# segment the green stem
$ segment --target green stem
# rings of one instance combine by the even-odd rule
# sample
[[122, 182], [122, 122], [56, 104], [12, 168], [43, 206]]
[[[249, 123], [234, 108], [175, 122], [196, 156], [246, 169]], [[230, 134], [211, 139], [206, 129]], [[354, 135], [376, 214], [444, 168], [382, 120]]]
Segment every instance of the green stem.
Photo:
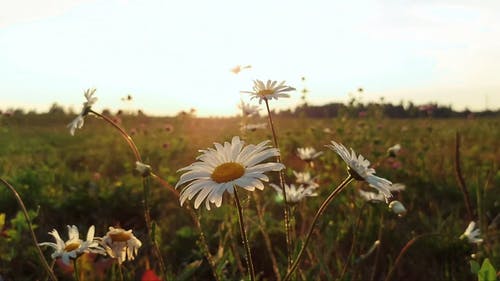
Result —
[[238, 197], [237, 191], [235, 187], [233, 187], [234, 193], [235, 202], [237, 207], [238, 213], [239, 223], [241, 236], [244, 247], [246, 251], [246, 261], [251, 281], [255, 281], [255, 275], [252, 257], [245, 229], [244, 220], [241, 206], [240, 201]]
[[81, 280], [79, 278], [79, 275], [77, 263], [77, 258], [75, 258], [74, 260], [73, 258], [74, 276], [75, 280], [77, 281]]
[[354, 251], [356, 240], [357, 231], [361, 222], [361, 216], [364, 208], [367, 204], [368, 203], [364, 202], [360, 209], [355, 223], [353, 228], [353, 232], [351, 244], [351, 248], [350, 249], [343, 268], [340, 275], [339, 280], [342, 280], [347, 270], [347, 268], [350, 262], [350, 260], [354, 252]]
[[291, 276], [301, 260], [312, 234], [318, 220], [318, 219], [329, 204], [343, 189], [345, 187], [354, 179], [350, 174], [328, 197], [322, 204], [318, 210], [314, 217], [307, 235], [305, 240], [295, 261], [292, 265], [283, 279], [283, 281], [288, 281]]
[[14, 195], [24, 215], [30, 231], [31, 237], [32, 235], [32, 240], [36, 249], [40, 260], [48, 275], [52, 280], [56, 281], [57, 279], [47, 261], [44, 256], [42, 251], [39, 245], [35, 234], [33, 228], [28, 212], [21, 197], [20, 196], [13, 186], [8, 183], [8, 182], [1, 178], [0, 179], [0, 180]]
[[125, 280], [124, 279], [122, 268], [122, 265], [119, 263], [117, 263], [118, 269], [120, 280], [121, 281]]
[[[286, 245], [287, 259], [287, 270], [292, 266], [292, 241], [290, 235], [290, 218], [289, 209], [286, 192], [285, 185], [283, 170], [279, 171], [280, 186], [282, 190], [282, 194], [284, 202], [284, 224]], [[279, 149], [278, 139], [276, 134], [271, 112], [269, 107], [268, 100], [264, 99], [266, 106], [269, 121], [272, 132], [274, 144], [277, 149]], [[277, 162], [281, 164], [281, 157], [278, 155], [276, 158]]]

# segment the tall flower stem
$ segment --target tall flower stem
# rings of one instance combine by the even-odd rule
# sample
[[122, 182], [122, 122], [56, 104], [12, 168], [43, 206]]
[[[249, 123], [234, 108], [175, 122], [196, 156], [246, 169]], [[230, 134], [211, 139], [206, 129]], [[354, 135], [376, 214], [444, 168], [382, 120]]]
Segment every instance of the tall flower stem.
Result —
[[[200, 241], [202, 245], [202, 249], [211, 267], [213, 275], [216, 281], [221, 279], [216, 275], [216, 267], [215, 262], [210, 252], [198, 218], [194, 211], [188, 207], [187, 209], [196, 227], [200, 234]], [[108, 117], [104, 115], [98, 113], [90, 109], [89, 112], [97, 116], [105, 121], [118, 130], [129, 146], [133, 153], [135, 157], [136, 161], [142, 162], [141, 156], [133, 140], [127, 132]], [[179, 193], [174, 187], [157, 175], [152, 172], [149, 174], [163, 186], [167, 188], [179, 199]], [[154, 246], [158, 249], [155, 249], [160, 259], [162, 259], [159, 250], [158, 246]], [[156, 245], [154, 238], [152, 241], [153, 245]], [[162, 261], [159, 263], [164, 264], [164, 262]], [[148, 229], [150, 227], [148, 223]]]
[[38, 255], [39, 259], [51, 280], [52, 280], [56, 281], [57, 279], [47, 261], [44, 256], [42, 251], [39, 245], [35, 234], [33, 228], [28, 212], [21, 197], [20, 196], [13, 186], [8, 183], [8, 182], [1, 178], [0, 179], [0, 180], [14, 195], [25, 217], [26, 222], [27, 222], [34, 245], [37, 250]]
[[456, 132], [455, 141], [455, 169], [457, 180], [459, 184], [460, 189], [463, 195], [463, 197], [467, 212], [469, 221], [473, 221], [474, 219], [473, 215], [472, 206], [465, 182], [465, 181], [462, 174], [460, 163], [460, 136], [459, 132]]
[[236, 187], [233, 187], [234, 191], [234, 195], [236, 206], [237, 206], [239, 222], [241, 237], [244, 247], [246, 251], [246, 261], [251, 281], [255, 281], [255, 275], [252, 257], [250, 248], [245, 229], [244, 219], [240, 202], [237, 192]]
[[[292, 243], [290, 235], [290, 215], [285, 186], [284, 173], [282, 169], [279, 172], [280, 185], [282, 192], [284, 203], [284, 224], [287, 255], [287, 270], [292, 266]], [[279, 149], [278, 139], [276, 134], [271, 112], [269, 106], [268, 100], [264, 99], [266, 106], [269, 121], [272, 132], [274, 144], [277, 149]], [[277, 162], [281, 164], [281, 158], [278, 154], [276, 157]]]
[[264, 239], [265, 244], [267, 249], [268, 250], [272, 265], [273, 270], [275, 275], [276, 281], [281, 281], [281, 276], [280, 274], [278, 265], [277, 260], [272, 248], [272, 243], [268, 233], [267, 234], [264, 216], [264, 210], [259, 199], [257, 194], [253, 193], [256, 204], [257, 215], [259, 220], [259, 228]]
[[79, 278], [78, 266], [77, 263], [77, 259], [75, 259], [77, 258], [73, 259], [73, 263], [74, 279], [77, 281], [81, 280]]
[[358, 229], [361, 222], [361, 216], [364, 209], [367, 204], [364, 202], [360, 209], [355, 223], [353, 228], [353, 232], [351, 244], [351, 248], [350, 249], [343, 268], [340, 275], [339, 280], [343, 280], [343, 278], [346, 272], [352, 256], [353, 255], [356, 242], [357, 234]]
[[409, 241], [406, 244], [401, 250], [394, 263], [394, 264], [388, 273], [386, 277], [385, 281], [390, 281], [393, 275], [395, 270], [399, 264], [403, 256], [415, 242], [423, 238], [431, 236], [438, 236], [442, 234], [436, 233], [426, 233], [417, 236], [413, 238]]
[[320, 207], [314, 217], [309, 230], [307, 234], [306, 238], [302, 246], [296, 259], [288, 271], [286, 275], [283, 279], [283, 281], [289, 280], [294, 271], [297, 267], [304, 253], [310, 239], [313, 231], [319, 218], [331, 201], [354, 179], [350, 174], [325, 200]]

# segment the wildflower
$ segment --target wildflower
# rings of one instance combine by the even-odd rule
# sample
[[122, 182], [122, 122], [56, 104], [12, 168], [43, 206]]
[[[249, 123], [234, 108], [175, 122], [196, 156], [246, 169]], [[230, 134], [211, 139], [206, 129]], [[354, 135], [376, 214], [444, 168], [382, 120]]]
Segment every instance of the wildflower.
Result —
[[305, 184], [305, 185], [318, 187], [319, 186], [314, 180], [317, 178], [312, 178], [311, 174], [308, 172], [299, 172], [293, 171], [293, 173], [296, 178], [296, 183], [301, 184]]
[[332, 144], [326, 146], [333, 150], [345, 161], [348, 166], [348, 171], [352, 178], [360, 181], [364, 181], [368, 182], [371, 186], [375, 188], [385, 196], [386, 200], [392, 196], [391, 193], [390, 188], [392, 184], [389, 180], [375, 176], [375, 169], [369, 168], [370, 162], [361, 155], [360, 154], [357, 156], [353, 149], [349, 152], [346, 147], [333, 141], [332, 140]]
[[[298, 187], [297, 187], [293, 184], [287, 185], [289, 184], [285, 184], [285, 189], [287, 200], [290, 203], [297, 203], [304, 199], [306, 197], [311, 197], [319, 195], [313, 191], [317, 188], [313, 186], [310, 186], [306, 188], [304, 188], [303, 184]], [[278, 196], [282, 198], [283, 192], [280, 186], [274, 184], [270, 184], [276, 191], [278, 194]]]
[[93, 97], [94, 94], [96, 90], [97, 89], [93, 88], [91, 89], [87, 89], [84, 93], [84, 95], [87, 101], [84, 102], [83, 105], [81, 113], [70, 123], [66, 126], [70, 129], [70, 134], [73, 136], [76, 129], [80, 129], [83, 127], [84, 123], [84, 117], [88, 114], [90, 110], [92, 105], [97, 101], [97, 97]]
[[113, 258], [117, 258], [119, 264], [120, 264], [127, 260], [133, 260], [137, 254], [138, 250], [142, 245], [141, 241], [135, 237], [131, 230], [126, 230], [119, 228], [109, 227], [109, 230], [103, 238], [101, 242], [109, 256]]
[[381, 193], [377, 191], [377, 192], [364, 191], [364, 190], [359, 189], [359, 191], [358, 191], [361, 197], [367, 201], [374, 202], [381, 202], [385, 201], [385, 196]]
[[270, 157], [279, 156], [279, 150], [268, 145], [269, 141], [265, 141], [255, 145], [251, 144], [244, 147], [244, 142], [239, 137], [235, 136], [230, 143], [226, 141], [224, 144], [214, 143], [216, 149], [199, 150], [203, 155], [197, 156], [197, 161], [186, 167], [180, 169], [177, 171], [188, 171], [181, 176], [176, 188], [188, 182], [186, 187], [181, 191], [180, 198], [181, 206], [187, 198], [190, 200], [197, 195], [194, 205], [196, 209], [206, 199], [205, 204], [207, 209], [210, 210], [210, 203], [214, 203], [217, 207], [221, 206], [223, 193], [227, 190], [231, 194], [236, 186], [252, 191], [256, 188], [261, 190], [265, 187], [262, 182], [270, 179], [263, 173], [271, 171], [278, 171], [284, 169], [284, 165], [280, 163], [260, 163]]
[[483, 240], [484, 239], [480, 238], [480, 230], [478, 229], [474, 229], [475, 227], [475, 222], [473, 221], [471, 221], [465, 231], [460, 237], [460, 239], [464, 239], [467, 238], [469, 243], [473, 243], [478, 244], [483, 242]]
[[283, 81], [279, 84], [275, 81], [268, 80], [266, 84], [260, 80], [254, 80], [253, 91], [241, 91], [241, 93], [248, 93], [252, 95], [251, 99], [255, 98], [259, 99], [259, 105], [263, 100], [276, 99], [283, 97], [290, 97], [287, 92], [296, 90], [295, 88], [285, 85], [285, 81]]
[[70, 258], [75, 259], [82, 254], [88, 252], [106, 255], [104, 249], [99, 246], [97, 242], [94, 238], [95, 229], [93, 225], [88, 229], [87, 236], [85, 241], [79, 239], [79, 234], [78, 229], [75, 225], [71, 226], [68, 225], [68, 240], [66, 241], [62, 240], [57, 230], [53, 229], [49, 234], [53, 236], [56, 242], [57, 243], [47, 242], [39, 243], [40, 246], [50, 246], [55, 250], [51, 256], [54, 259], [61, 257], [64, 264], [69, 265]]
[[238, 106], [242, 111], [243, 116], [249, 116], [258, 115], [259, 110], [260, 110], [258, 106], [254, 105], [251, 105], [246, 103], [241, 100], [241, 102]]
[[390, 201], [389, 207], [394, 213], [401, 217], [405, 215], [407, 211], [403, 204], [399, 201], [395, 200], [391, 202]]
[[244, 125], [241, 127], [241, 131], [252, 131], [252, 132], [257, 130], [258, 129], [265, 129], [267, 127], [267, 123], [260, 123], [256, 124], [250, 124]]
[[143, 163], [139, 161], [136, 161], [136, 170], [144, 177], [149, 175], [151, 171], [151, 166]]
[[322, 151], [318, 152], [312, 147], [307, 147], [303, 148], [297, 148], [298, 157], [303, 160], [306, 161], [311, 161], [319, 156], [323, 154], [323, 152]]
[[166, 132], [170, 133], [174, 131], [174, 126], [171, 124], [165, 124], [164, 128]]
[[388, 148], [387, 152], [390, 158], [391, 157], [396, 157], [396, 156], [400, 150], [401, 149], [401, 145], [399, 144], [397, 144], [393, 146], [389, 148]]

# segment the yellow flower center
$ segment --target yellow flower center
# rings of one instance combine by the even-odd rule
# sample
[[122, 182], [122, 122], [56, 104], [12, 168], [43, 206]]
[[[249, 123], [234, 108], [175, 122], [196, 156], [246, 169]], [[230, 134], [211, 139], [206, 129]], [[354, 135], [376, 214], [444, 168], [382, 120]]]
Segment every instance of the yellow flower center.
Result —
[[127, 241], [131, 239], [132, 235], [130, 232], [122, 231], [121, 231], [117, 233], [113, 233], [109, 234], [110, 238], [115, 242], [123, 242]]
[[239, 178], [244, 175], [245, 170], [243, 166], [241, 164], [233, 162], [227, 162], [229, 163], [224, 163], [220, 165], [215, 168], [211, 175], [212, 180], [213, 180], [217, 183], [223, 183], [231, 181]]
[[65, 246], [64, 251], [69, 252], [74, 250], [80, 247], [81, 243], [78, 241], [72, 241], [68, 243]]
[[263, 97], [274, 94], [274, 90], [270, 89], [262, 89], [264, 90], [260, 90], [257, 94], [262, 97]]

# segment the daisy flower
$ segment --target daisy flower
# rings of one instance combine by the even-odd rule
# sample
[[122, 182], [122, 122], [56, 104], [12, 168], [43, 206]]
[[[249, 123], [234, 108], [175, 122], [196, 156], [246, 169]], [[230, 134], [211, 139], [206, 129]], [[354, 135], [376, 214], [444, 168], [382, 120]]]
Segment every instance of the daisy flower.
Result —
[[281, 97], [291, 97], [287, 92], [294, 91], [295, 88], [285, 85], [285, 81], [283, 81], [279, 84], [275, 81], [268, 80], [265, 85], [261, 80], [254, 80], [253, 91], [241, 91], [241, 93], [247, 93], [251, 95], [251, 99], [259, 99], [259, 104], [264, 100], [277, 99]]
[[392, 196], [390, 188], [392, 184], [389, 180], [375, 176], [375, 169], [369, 168], [370, 162], [361, 155], [357, 155], [351, 147], [350, 153], [347, 148], [341, 144], [331, 141], [332, 144], [326, 146], [333, 150], [345, 161], [348, 166], [348, 171], [351, 177], [359, 181], [365, 181], [375, 188], [385, 196], [386, 200]]
[[[318, 194], [314, 192], [314, 191], [316, 187], [310, 186], [306, 188], [304, 188], [303, 184], [298, 187], [297, 187], [293, 184], [287, 185], [289, 184], [285, 184], [285, 189], [287, 200], [290, 203], [297, 203], [304, 199], [306, 197], [313, 197], [318, 195]], [[278, 194], [278, 196], [282, 198], [283, 194], [281, 187], [275, 184], [270, 184], [276, 191]]]
[[375, 192], [365, 191], [361, 189], [358, 190], [359, 194], [365, 201], [376, 202], [383, 202], [385, 201], [385, 197], [382, 193], [378, 192]]
[[57, 230], [53, 229], [49, 234], [53, 236], [56, 243], [48, 242], [39, 243], [40, 246], [47, 246], [52, 247], [54, 251], [51, 256], [54, 259], [61, 257], [64, 264], [69, 265], [70, 259], [75, 259], [83, 253], [90, 252], [105, 255], [104, 249], [99, 246], [97, 241], [94, 239], [94, 235], [95, 229], [93, 225], [89, 228], [86, 239], [85, 241], [80, 239], [78, 229], [75, 225], [71, 226], [68, 225], [68, 240], [66, 241], [62, 240]]
[[467, 238], [468, 242], [478, 244], [483, 242], [483, 240], [484, 239], [480, 238], [480, 230], [478, 229], [474, 229], [475, 227], [475, 222], [473, 221], [471, 221], [465, 231], [460, 237], [460, 239], [464, 239]]
[[197, 161], [186, 167], [180, 169], [177, 171], [188, 171], [181, 175], [179, 182], [176, 184], [176, 188], [187, 183], [180, 195], [180, 202], [182, 206], [186, 199], [190, 200], [197, 195], [194, 205], [197, 209], [204, 200], [206, 208], [210, 211], [210, 203], [214, 203], [217, 207], [221, 206], [223, 193], [227, 191], [231, 194], [236, 186], [252, 191], [256, 188], [261, 190], [265, 187], [262, 182], [270, 179], [263, 173], [271, 171], [278, 171], [284, 169], [284, 165], [280, 163], [269, 162], [267, 163], [260, 163], [269, 158], [279, 156], [279, 150], [268, 145], [270, 141], [265, 141], [255, 145], [252, 144], [245, 146], [239, 137], [235, 136], [230, 143], [226, 141], [223, 145], [219, 143], [214, 143], [216, 149], [199, 150], [202, 154], [197, 157]]
[[84, 123], [84, 117], [88, 114], [90, 110], [92, 105], [97, 101], [97, 97], [93, 97], [94, 94], [96, 90], [97, 89], [93, 88], [91, 89], [87, 89], [84, 93], [86, 100], [83, 104], [82, 110], [80, 114], [70, 123], [66, 126], [70, 129], [70, 133], [73, 137], [76, 129], [80, 129], [83, 127]]
[[127, 260], [133, 260], [137, 254], [138, 250], [142, 245], [141, 241], [135, 237], [131, 230], [126, 230], [119, 228], [109, 227], [109, 230], [106, 234], [102, 239], [101, 243], [104, 247], [109, 256], [113, 258], [117, 258], [119, 264], [120, 264]]
[[149, 175], [151, 171], [151, 166], [143, 163], [139, 161], [136, 161], [136, 170], [144, 177]]
[[323, 152], [321, 151], [317, 152], [314, 147], [307, 147], [303, 148], [297, 148], [298, 157], [302, 160], [307, 161], [311, 161], [319, 156], [323, 154]]
[[249, 116], [258, 115], [258, 113], [260, 110], [260, 108], [259, 107], [255, 105], [251, 105], [247, 103], [245, 103], [242, 99], [241, 102], [238, 106], [242, 111], [243, 116]]
[[401, 149], [401, 145], [399, 144], [397, 144], [393, 146], [388, 148], [387, 152], [389, 156], [390, 157], [396, 157], [396, 156]]
[[296, 183], [300, 184], [304, 184], [310, 186], [318, 187], [319, 186], [315, 181], [316, 177], [313, 178], [309, 172], [299, 172], [293, 171], [293, 173], [296, 178]]

